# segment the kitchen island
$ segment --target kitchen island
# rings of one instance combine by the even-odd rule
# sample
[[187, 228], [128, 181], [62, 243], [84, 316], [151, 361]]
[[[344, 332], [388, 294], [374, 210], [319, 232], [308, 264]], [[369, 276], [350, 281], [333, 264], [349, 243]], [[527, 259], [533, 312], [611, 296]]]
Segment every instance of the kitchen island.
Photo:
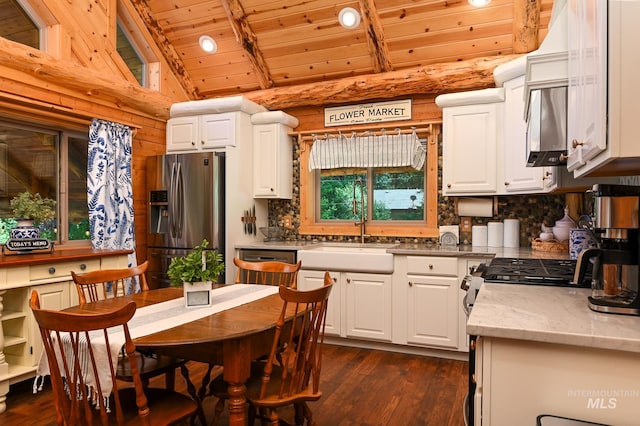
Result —
[[467, 324], [467, 333], [478, 336], [476, 363], [475, 425], [494, 425], [535, 424], [538, 414], [551, 414], [606, 424], [637, 425], [637, 407], [640, 402], [640, 317], [595, 313], [587, 307], [588, 289], [536, 286], [493, 284], [484, 283], [480, 291]]

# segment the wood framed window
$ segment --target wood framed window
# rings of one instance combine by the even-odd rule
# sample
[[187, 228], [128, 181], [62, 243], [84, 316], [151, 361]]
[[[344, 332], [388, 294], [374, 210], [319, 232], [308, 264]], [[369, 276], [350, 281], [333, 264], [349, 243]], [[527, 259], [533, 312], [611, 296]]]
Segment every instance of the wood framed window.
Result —
[[[300, 148], [300, 235], [359, 236], [360, 228], [354, 225], [360, 218], [363, 203], [366, 219], [366, 233], [372, 237], [387, 238], [402, 237], [425, 238], [438, 236], [437, 217], [438, 141], [441, 124], [414, 124], [413, 128], [426, 149], [426, 160], [419, 171], [410, 166], [392, 167], [342, 167], [310, 170], [310, 156], [315, 139], [312, 132], [298, 133]], [[368, 130], [361, 127], [354, 131], [360, 132]], [[408, 132], [413, 127], [404, 127]]]

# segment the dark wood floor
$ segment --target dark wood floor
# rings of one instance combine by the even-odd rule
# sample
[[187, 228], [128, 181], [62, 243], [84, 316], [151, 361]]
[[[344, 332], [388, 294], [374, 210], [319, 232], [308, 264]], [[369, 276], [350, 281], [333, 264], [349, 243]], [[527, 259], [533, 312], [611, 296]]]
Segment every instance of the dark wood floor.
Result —
[[[320, 401], [310, 403], [317, 426], [358, 425], [404, 425], [463, 426], [462, 406], [467, 384], [467, 362], [329, 345], [325, 345], [321, 386], [323, 396]], [[25, 425], [42, 426], [55, 424], [55, 414], [49, 385], [41, 393], [34, 395], [31, 388], [32, 380], [11, 387], [7, 400], [8, 410], [0, 415], [0, 425]], [[205, 371], [205, 365], [190, 362], [189, 367], [193, 382], [198, 384]], [[205, 410], [208, 420], [212, 418], [215, 398], [209, 398], [205, 403]], [[186, 383], [178, 373], [176, 383], [177, 390], [184, 391]], [[162, 386], [163, 378], [159, 381], [155, 385]]]

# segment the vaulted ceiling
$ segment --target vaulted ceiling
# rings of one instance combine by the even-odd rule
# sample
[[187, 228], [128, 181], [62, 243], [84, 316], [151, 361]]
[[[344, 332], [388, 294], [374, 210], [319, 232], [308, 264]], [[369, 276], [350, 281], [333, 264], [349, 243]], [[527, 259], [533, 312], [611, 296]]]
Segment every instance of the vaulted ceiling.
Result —
[[[554, 0], [492, 0], [487, 7], [474, 8], [465, 0], [343, 0], [338, 2], [327, 0], [156, 0], [131, 0], [191, 98], [197, 99], [312, 83], [321, 83], [357, 76], [372, 76], [445, 63], [453, 64], [480, 58], [502, 56], [534, 50], [545, 36]], [[338, 12], [345, 7], [353, 7], [362, 13], [362, 22], [355, 30], [346, 30], [337, 21]], [[216, 54], [207, 54], [197, 45], [201, 35], [210, 35], [219, 45]]]

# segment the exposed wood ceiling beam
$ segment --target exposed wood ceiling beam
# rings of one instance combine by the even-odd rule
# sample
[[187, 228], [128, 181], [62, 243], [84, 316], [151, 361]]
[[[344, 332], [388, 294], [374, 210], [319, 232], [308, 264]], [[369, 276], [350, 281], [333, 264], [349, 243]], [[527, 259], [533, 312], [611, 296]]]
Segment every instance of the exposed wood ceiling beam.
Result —
[[541, 0], [513, 0], [513, 53], [527, 53], [537, 49], [539, 46], [538, 41], [540, 14], [541, 4]]
[[359, 0], [359, 4], [362, 15], [362, 21], [366, 31], [366, 35], [369, 52], [374, 61], [374, 70], [376, 73], [393, 71], [393, 66], [391, 62], [389, 50], [385, 40], [384, 30], [379, 18], [379, 15], [373, 0]]
[[198, 89], [194, 84], [187, 71], [182, 60], [175, 50], [173, 46], [168, 39], [147, 5], [146, 0], [131, 0], [131, 3], [144, 23], [168, 64], [176, 78], [188, 95], [193, 99], [200, 99], [201, 97]]
[[250, 25], [247, 19], [243, 8], [238, 0], [221, 0], [222, 4], [232, 27], [237, 40], [247, 54], [252, 65], [260, 86], [263, 89], [273, 88], [274, 84], [270, 72], [262, 53], [258, 46], [257, 38]]
[[522, 55], [506, 55], [477, 58], [468, 60], [437, 64], [402, 70], [340, 79], [317, 83], [275, 88], [243, 93], [245, 97], [272, 110], [309, 106], [318, 106], [359, 102], [364, 100], [387, 99], [416, 94], [438, 94], [449, 92], [495, 87], [493, 71], [496, 66], [515, 59]]
[[36, 77], [50, 84], [70, 89], [80, 94], [86, 99], [95, 96], [111, 101], [120, 108], [130, 110], [153, 117], [168, 118], [169, 110], [172, 100], [158, 92], [143, 88], [136, 84], [122, 80], [114, 80], [97, 70], [90, 69], [69, 61], [56, 58], [46, 53], [0, 37], [0, 65], [16, 71], [15, 75], [5, 73], [2, 77], [21, 81], [20, 73], [25, 73]]

